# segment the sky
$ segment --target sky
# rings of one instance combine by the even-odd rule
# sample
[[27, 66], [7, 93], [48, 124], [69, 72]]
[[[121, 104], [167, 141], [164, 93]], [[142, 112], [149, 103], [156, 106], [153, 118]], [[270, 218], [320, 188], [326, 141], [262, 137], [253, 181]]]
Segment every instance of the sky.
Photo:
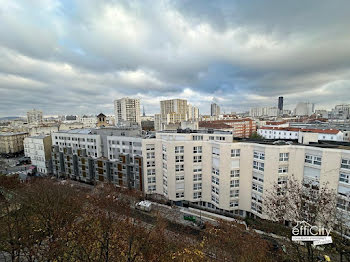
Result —
[[31, 108], [41, 109], [46, 115], [113, 113], [113, 100], [126, 96], [139, 98], [147, 114], [159, 113], [159, 100], [174, 98], [183, 98], [199, 108], [202, 114], [209, 113], [211, 101], [217, 102], [224, 112], [241, 112], [257, 106], [277, 106], [278, 96], [284, 96], [286, 108], [293, 109], [298, 101], [308, 101], [316, 104], [316, 109], [331, 109], [335, 104], [350, 103], [350, 0], [312, 0], [306, 1], [254, 0], [250, 1], [236, 0], [225, 1], [220, 0], [43, 0], [17, 1], [0, 0], [0, 116], [23, 116]]

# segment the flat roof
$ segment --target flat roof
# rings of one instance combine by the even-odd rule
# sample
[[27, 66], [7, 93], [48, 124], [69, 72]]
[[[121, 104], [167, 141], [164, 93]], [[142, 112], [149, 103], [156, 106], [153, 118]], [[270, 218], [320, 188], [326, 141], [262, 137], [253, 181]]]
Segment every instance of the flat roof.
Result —
[[300, 132], [298, 131], [305, 132], [319, 133], [328, 134], [338, 134], [340, 131], [336, 129], [314, 129], [306, 128], [288, 127], [272, 127], [274, 126], [268, 127], [263, 127], [265, 126], [261, 127], [258, 129], [271, 130], [289, 131]]
[[26, 132], [0, 132], [0, 136], [9, 136], [14, 135], [29, 134]]
[[91, 129], [73, 129], [69, 130], [64, 130], [56, 132], [57, 133], [62, 133], [77, 134], [91, 134]]

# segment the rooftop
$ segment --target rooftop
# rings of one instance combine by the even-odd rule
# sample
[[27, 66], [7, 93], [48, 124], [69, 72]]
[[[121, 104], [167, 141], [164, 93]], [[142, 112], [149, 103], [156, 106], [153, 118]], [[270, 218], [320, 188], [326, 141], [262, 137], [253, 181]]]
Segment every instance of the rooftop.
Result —
[[10, 136], [14, 135], [29, 134], [26, 132], [0, 132], [0, 136]]
[[66, 130], [58, 131], [58, 133], [62, 133], [77, 134], [91, 134], [91, 129], [73, 129], [69, 130]]
[[336, 129], [318, 129], [306, 128], [288, 127], [262, 127], [258, 129], [273, 130], [289, 131], [296, 132], [306, 132], [315, 133], [332, 134], [338, 134], [340, 131]]

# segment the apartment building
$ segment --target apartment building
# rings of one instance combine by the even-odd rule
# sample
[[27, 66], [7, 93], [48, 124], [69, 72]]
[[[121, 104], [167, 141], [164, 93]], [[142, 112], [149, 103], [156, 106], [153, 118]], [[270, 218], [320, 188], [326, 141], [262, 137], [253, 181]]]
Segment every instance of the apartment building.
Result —
[[254, 108], [250, 108], [249, 115], [252, 117], [274, 117], [278, 116], [279, 109], [276, 107], [256, 107]]
[[219, 105], [215, 103], [211, 103], [211, 116], [216, 116], [217, 118], [220, 114], [220, 107]]
[[63, 132], [54, 133], [52, 137], [53, 146], [52, 149], [52, 157], [53, 171], [54, 175], [66, 177], [87, 183], [106, 182], [110, 182], [123, 187], [134, 188], [143, 191], [142, 176], [143, 176], [140, 129], [128, 128], [110, 128], [89, 129], [71, 130]]
[[282, 190], [288, 179], [292, 175], [301, 182], [317, 185], [328, 183], [328, 188], [338, 192], [338, 208], [350, 213], [350, 146], [339, 146], [335, 145], [326, 147], [295, 144], [274, 145], [273, 143], [260, 143], [234, 141], [232, 133], [220, 131], [197, 131], [193, 132], [158, 132], [155, 139], [143, 139], [142, 143], [145, 175], [144, 180], [144, 191], [149, 194], [160, 194], [177, 204], [185, 204], [202, 207], [210, 211], [240, 216], [253, 215], [264, 218], [268, 218], [264, 212], [264, 196], [273, 190], [275, 184], [279, 184]]
[[114, 108], [116, 124], [124, 122], [131, 122], [139, 124], [140, 127], [141, 125], [140, 110], [140, 100], [138, 99], [134, 99], [126, 97], [124, 98], [118, 99], [114, 101]]
[[300, 143], [304, 144], [305, 135], [312, 136], [313, 134], [313, 139], [309, 142], [328, 141], [340, 141], [338, 142], [344, 141], [344, 136], [343, 132], [336, 129], [318, 129], [308, 128], [310, 129], [305, 128], [283, 127], [270, 127], [266, 126], [258, 129], [257, 133], [262, 136], [266, 139], [280, 139], [295, 140], [299, 140]]
[[27, 120], [28, 124], [37, 123], [41, 123], [43, 118], [43, 114], [42, 111], [36, 110], [34, 109], [27, 112]]
[[0, 154], [15, 154], [23, 152], [24, 148], [23, 142], [24, 138], [28, 136], [28, 132], [0, 132]]
[[47, 175], [47, 174], [51, 173], [51, 166], [50, 162], [51, 158], [51, 151], [52, 143], [51, 136], [45, 135], [37, 135], [39, 136], [34, 136], [26, 137], [24, 140], [24, 152], [25, 156], [30, 157], [32, 165], [33, 165], [37, 167], [37, 172], [41, 174]]
[[298, 116], [311, 116], [314, 112], [315, 104], [307, 102], [299, 102], [296, 106], [295, 111], [295, 115]]
[[247, 118], [243, 118], [245, 119], [229, 119], [223, 120], [207, 121], [203, 121], [199, 122], [199, 128], [202, 129], [218, 129], [232, 132], [234, 137], [246, 138], [251, 137], [252, 133], [256, 132], [256, 123], [254, 120]]

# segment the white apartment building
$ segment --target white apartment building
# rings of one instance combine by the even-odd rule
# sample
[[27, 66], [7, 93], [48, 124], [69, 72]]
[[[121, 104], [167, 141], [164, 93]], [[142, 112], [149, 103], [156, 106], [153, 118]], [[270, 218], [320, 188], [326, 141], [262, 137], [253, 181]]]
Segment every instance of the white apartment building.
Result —
[[308, 129], [304, 128], [284, 127], [270, 127], [266, 126], [258, 129], [257, 133], [262, 136], [266, 139], [279, 139], [296, 140], [300, 140], [299, 142], [303, 144], [306, 143], [301, 139], [305, 138], [305, 134], [308, 134], [309, 136], [314, 135], [313, 141], [309, 142], [328, 141], [337, 141], [339, 142], [344, 141], [344, 135], [341, 131], [334, 129]]
[[28, 137], [24, 139], [24, 152], [25, 156], [30, 157], [32, 165], [36, 166], [37, 168], [38, 173], [47, 175], [49, 172], [49, 162], [51, 158], [51, 149], [52, 143], [51, 136], [43, 135], [37, 135], [39, 136], [34, 136]]
[[41, 123], [43, 118], [43, 114], [42, 111], [36, 110], [34, 109], [27, 112], [27, 120], [28, 124], [30, 124]]
[[255, 117], [263, 117], [261, 116], [270, 117], [276, 117], [278, 114], [278, 108], [276, 107], [256, 107], [254, 108], [250, 108], [250, 116]]
[[190, 104], [188, 104], [187, 107], [187, 119], [190, 120], [198, 120], [199, 118], [199, 109], [196, 107]]
[[63, 152], [63, 148], [67, 147], [72, 148], [72, 153], [75, 154], [80, 149], [86, 149], [87, 156], [95, 158], [101, 157], [103, 154], [101, 139], [101, 135], [91, 134], [91, 129], [72, 129], [74, 130], [69, 130], [57, 132], [52, 134], [52, 145], [58, 145], [60, 152]]
[[83, 124], [83, 128], [92, 128], [96, 127], [97, 121], [97, 117], [95, 116], [87, 116], [85, 115], [81, 117], [78, 117], [78, 122], [82, 123]]
[[305, 102], [299, 102], [296, 107], [295, 110], [295, 115], [298, 116], [310, 116], [314, 113], [314, 109], [315, 105], [313, 103]]
[[252, 214], [260, 217], [267, 218], [264, 212], [264, 197], [277, 183], [282, 189], [291, 175], [302, 182], [311, 182], [318, 185], [328, 183], [328, 187], [338, 192], [338, 208], [350, 212], [350, 149], [329, 148], [301, 145], [276, 145], [234, 141], [232, 134], [221, 132], [182, 133], [172, 132], [161, 132], [156, 134], [156, 139], [143, 139], [142, 144], [144, 164], [144, 189], [147, 194], [157, 193], [178, 204], [186, 203], [226, 214], [234, 214], [243, 216]]
[[134, 99], [126, 97], [124, 98], [118, 99], [114, 101], [114, 108], [116, 124], [118, 123], [125, 122], [131, 122], [138, 123], [140, 127], [141, 125], [140, 110], [140, 100], [138, 99]]

